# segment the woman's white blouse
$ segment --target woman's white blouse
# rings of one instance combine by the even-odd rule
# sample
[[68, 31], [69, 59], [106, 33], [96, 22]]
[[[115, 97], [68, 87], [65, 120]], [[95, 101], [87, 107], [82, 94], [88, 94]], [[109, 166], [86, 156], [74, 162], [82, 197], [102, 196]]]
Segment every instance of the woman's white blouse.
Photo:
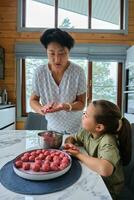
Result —
[[[70, 63], [69, 67], [65, 71], [59, 86], [58, 86], [53, 78], [50, 70], [48, 66], [48, 65], [41, 66], [36, 69], [33, 79], [33, 82], [32, 93], [40, 97], [40, 98], [42, 105], [55, 102], [60, 103], [71, 103], [75, 101], [76, 100], [76, 96], [80, 95], [86, 92], [86, 80], [85, 76], [84, 71], [80, 66], [74, 63], [70, 62]], [[47, 129], [50, 130], [54, 130], [60, 132], [67, 131], [65, 132], [72, 133], [76, 133], [79, 129], [81, 124], [82, 112], [83, 111], [73, 111], [69, 112], [65, 111], [61, 111], [53, 113], [49, 113], [45, 115], [48, 122], [48, 126]]]

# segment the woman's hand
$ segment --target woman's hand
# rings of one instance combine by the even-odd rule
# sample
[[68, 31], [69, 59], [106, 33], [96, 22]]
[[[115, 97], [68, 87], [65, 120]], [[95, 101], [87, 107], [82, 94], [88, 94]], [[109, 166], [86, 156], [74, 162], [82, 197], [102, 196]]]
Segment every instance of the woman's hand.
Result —
[[42, 110], [45, 114], [47, 113], [51, 113], [63, 110], [63, 104], [61, 103], [50, 103], [52, 104], [48, 104], [43, 107]]
[[42, 113], [43, 111], [45, 115], [46, 113], [50, 111], [48, 110], [51, 110], [53, 106], [53, 103], [49, 103], [51, 104], [46, 104], [46, 105], [42, 107]]
[[36, 113], [38, 113], [42, 115], [44, 115], [45, 114], [43, 110], [41, 109], [43, 108], [39, 101], [40, 99], [41, 98], [33, 93], [30, 98], [30, 107], [31, 105], [32, 109], [36, 111]]
[[44, 110], [43, 112], [42, 107], [38, 109], [37, 112], [38, 113], [41, 115], [45, 115]]

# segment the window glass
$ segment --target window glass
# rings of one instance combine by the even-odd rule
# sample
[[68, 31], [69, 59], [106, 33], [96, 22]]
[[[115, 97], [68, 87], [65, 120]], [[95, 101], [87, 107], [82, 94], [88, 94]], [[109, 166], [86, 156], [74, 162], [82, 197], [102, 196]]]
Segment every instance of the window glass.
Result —
[[[121, 20], [125, 28], [125, 25], [123, 22], [126, 22], [123, 10], [127, 10], [125, 8], [121, 11], [121, 6], [122, 8], [121, 2], [122, 4], [123, 0], [93, 0], [91, 1], [91, 5], [89, 5], [90, 1], [88, 0], [58, 0], [58, 8], [57, 7], [55, 10], [55, 0], [26, 0], [22, 2], [27, 2], [23, 5], [27, 7], [23, 9], [26, 11], [24, 16], [19, 17], [24, 21], [25, 18], [25, 27], [30, 28], [51, 28], [55, 27], [55, 11], [58, 9], [58, 13], [57, 22], [59, 28], [82, 29], [88, 29], [90, 20], [91, 22], [91, 29], [106, 30], [120, 30], [121, 28]], [[91, 7], [91, 14], [89, 10], [89, 9]], [[123, 13], [121, 17], [121, 12], [122, 12]], [[24, 14], [24, 12], [21, 13]]]
[[120, 28], [120, 0], [92, 0], [92, 11], [91, 24], [91, 28], [94, 29], [110, 29], [119, 30]]
[[55, 11], [54, 4], [55, 6], [54, 0], [51, 0], [49, 4], [46, 0], [46, 3], [36, 1], [32, 0], [26, 0], [26, 9], [25, 26], [27, 27], [44, 28], [53, 28], [54, 26], [54, 9]]
[[105, 99], [111, 101], [115, 103], [117, 103], [117, 73], [118, 63], [116, 62], [93, 62], [92, 67], [92, 99], [94, 100], [101, 99]]
[[76, 3], [76, 0], [59, 0], [58, 7], [58, 24], [59, 28], [72, 28], [87, 29], [88, 27], [88, 0], [78, 0], [80, 1]]
[[25, 84], [26, 88], [25, 86], [26, 89], [25, 94], [26, 100], [25, 98], [26, 102], [26, 112], [30, 112], [31, 110], [31, 108], [29, 104], [31, 94], [32, 88], [32, 81], [34, 72], [36, 68], [42, 65], [47, 63], [47, 59], [42, 59], [44, 58], [39, 59], [31, 58], [26, 58], [25, 61], [25, 70], [26, 74], [25, 75], [25, 79], [26, 83]]

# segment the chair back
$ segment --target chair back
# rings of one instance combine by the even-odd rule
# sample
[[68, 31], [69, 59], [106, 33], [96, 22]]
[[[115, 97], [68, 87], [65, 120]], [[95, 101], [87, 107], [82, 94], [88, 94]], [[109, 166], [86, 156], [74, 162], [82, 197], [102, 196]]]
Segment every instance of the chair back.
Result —
[[47, 121], [45, 117], [46, 116], [43, 116], [37, 113], [31, 112], [30, 113], [29, 111], [28, 116], [26, 120], [24, 129], [27, 130], [47, 130]]
[[134, 192], [134, 122], [132, 125], [131, 123], [132, 133], [132, 155], [131, 160], [129, 164], [130, 165], [128, 165], [124, 167], [125, 179], [125, 184], [131, 191], [132, 189], [133, 194]]

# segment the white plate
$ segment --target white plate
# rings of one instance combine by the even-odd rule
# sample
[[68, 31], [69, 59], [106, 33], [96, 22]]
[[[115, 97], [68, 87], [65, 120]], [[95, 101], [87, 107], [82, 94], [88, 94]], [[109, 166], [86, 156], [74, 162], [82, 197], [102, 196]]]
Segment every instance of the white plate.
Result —
[[[70, 169], [72, 162], [72, 160], [70, 156], [65, 152], [63, 153], [66, 155], [67, 155], [70, 161], [70, 163], [65, 169], [58, 171], [42, 172], [43, 171], [39, 172], [35, 172], [31, 170], [24, 170], [20, 168], [16, 168], [15, 163], [17, 159], [18, 161], [18, 158], [22, 156], [25, 153], [30, 152], [32, 151], [28, 151], [26, 152], [25, 152], [22, 154], [16, 157], [13, 162], [13, 169], [16, 174], [21, 177], [25, 179], [32, 180], [38, 180], [36, 181], [43, 180], [48, 180], [59, 177], [60, 176], [61, 176], [67, 172], [68, 172], [69, 168]], [[49, 149], [49, 150], [53, 150], [63, 152], [63, 151], [53, 149]], [[36, 150], [37, 150], [39, 149], [34, 149], [33, 151]]]

